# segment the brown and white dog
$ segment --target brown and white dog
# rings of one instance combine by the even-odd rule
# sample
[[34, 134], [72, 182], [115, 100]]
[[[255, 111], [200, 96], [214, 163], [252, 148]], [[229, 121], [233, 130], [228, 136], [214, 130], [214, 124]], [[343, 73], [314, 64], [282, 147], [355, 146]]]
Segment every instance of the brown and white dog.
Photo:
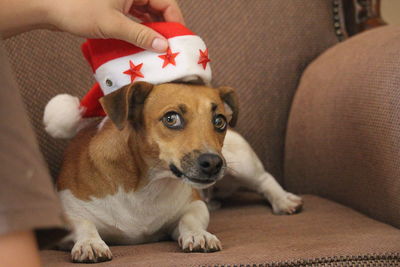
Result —
[[[197, 251], [204, 252], [218, 251], [222, 248], [221, 243], [216, 236], [208, 232], [209, 214], [206, 204], [202, 201], [197, 190], [213, 185], [227, 172], [246, 186], [263, 194], [271, 202], [274, 213], [291, 214], [299, 210], [302, 204], [301, 198], [283, 190], [271, 175], [265, 171], [260, 161], [246, 141], [238, 134], [227, 129], [228, 124], [234, 126], [237, 120], [238, 110], [237, 98], [233, 89], [226, 87], [216, 88], [178, 83], [171, 83], [154, 86], [144, 82], [137, 82], [132, 85], [126, 86], [102, 98], [101, 102], [107, 116], [99, 125], [92, 125], [82, 129], [67, 148], [64, 163], [57, 182], [57, 186], [67, 218], [73, 229], [72, 239], [74, 243], [71, 253], [74, 262], [98, 262], [112, 259], [112, 254], [105, 242], [109, 244], [134, 244], [158, 241], [170, 237], [178, 241], [182, 249], [187, 252]], [[231, 186], [227, 192], [233, 191]]]

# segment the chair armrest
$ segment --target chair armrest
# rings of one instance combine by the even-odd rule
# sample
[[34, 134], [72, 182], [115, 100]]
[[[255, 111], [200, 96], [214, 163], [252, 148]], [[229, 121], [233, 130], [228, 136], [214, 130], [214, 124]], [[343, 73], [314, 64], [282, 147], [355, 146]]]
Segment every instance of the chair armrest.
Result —
[[328, 50], [311, 64], [304, 73], [294, 99], [288, 124], [285, 152], [285, 184], [288, 189], [300, 193], [313, 193], [336, 201], [354, 208], [384, 222], [400, 227], [400, 48], [400, 26], [385, 26], [358, 35]]

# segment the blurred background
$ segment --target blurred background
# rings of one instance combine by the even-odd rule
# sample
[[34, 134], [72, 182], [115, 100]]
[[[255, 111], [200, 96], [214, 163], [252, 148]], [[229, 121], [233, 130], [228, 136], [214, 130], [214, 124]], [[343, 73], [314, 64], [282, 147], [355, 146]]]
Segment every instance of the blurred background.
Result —
[[383, 20], [387, 22], [389, 24], [393, 24], [400, 25], [400, 0], [382, 0], [381, 3], [381, 13]]

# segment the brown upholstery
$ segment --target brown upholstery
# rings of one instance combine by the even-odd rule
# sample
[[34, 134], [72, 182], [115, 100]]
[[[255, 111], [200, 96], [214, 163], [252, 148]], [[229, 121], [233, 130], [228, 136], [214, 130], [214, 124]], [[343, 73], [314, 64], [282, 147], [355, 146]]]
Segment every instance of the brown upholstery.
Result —
[[29, 114], [39, 140], [40, 147], [50, 168], [52, 175], [56, 177], [62, 158], [62, 152], [66, 144], [64, 140], [57, 140], [50, 137], [44, 130], [42, 119], [44, 107], [49, 100], [55, 95], [59, 93], [69, 93], [73, 95], [82, 96], [91, 87], [93, 82], [91, 70], [81, 54], [80, 49], [80, 45], [84, 39], [75, 38], [67, 34], [44, 31], [33, 31], [7, 40], [6, 45], [10, 55], [10, 59], [12, 64]]
[[[224, 246], [224, 251], [208, 254], [197, 253], [191, 254], [181, 252], [176, 242], [164, 242], [132, 246], [120, 246], [110, 247], [115, 257], [111, 262], [99, 265], [116, 266], [207, 266], [221, 265], [260, 264], [298, 261], [310, 264], [314, 262], [329, 263], [336, 262], [338, 267], [352, 262], [360, 266], [363, 260], [371, 262], [380, 258], [384, 266], [399, 261], [400, 231], [388, 225], [378, 222], [348, 208], [327, 200], [314, 196], [305, 196], [306, 207], [302, 213], [292, 216], [278, 216], [272, 215], [271, 210], [262, 199], [251, 193], [236, 196], [222, 209], [211, 214], [210, 231], [218, 235]], [[66, 252], [46, 250], [42, 252], [42, 259], [46, 266], [81, 266], [69, 264], [70, 254]]]
[[300, 77], [307, 64], [327, 48], [338, 42], [332, 26], [332, 1], [254, 0], [250, 1], [238, 0], [180, 0], [180, 4], [188, 26], [203, 37], [209, 47], [213, 72], [213, 82], [214, 86], [227, 85], [237, 88], [239, 95], [241, 111], [237, 129], [250, 143], [262, 160], [268, 170], [281, 181], [282, 175], [283, 144], [289, 108]]
[[[237, 88], [240, 96], [241, 110], [238, 130], [247, 138], [271, 172], [281, 179], [284, 135], [289, 107], [300, 76], [306, 65], [324, 50], [337, 42], [332, 25], [332, 8], [331, 1], [310, 1], [302, 2], [287, 0], [266, 1], [262, 0], [245, 1], [241, 0], [185, 0], [180, 2], [186, 20], [189, 27], [204, 38], [209, 47], [213, 72], [213, 81], [215, 85], [228, 85]], [[85, 63], [79, 47], [82, 40], [61, 33], [33, 32], [9, 40], [7, 44], [15, 70], [42, 148], [53, 174], [56, 175], [61, 159], [60, 154], [64, 147], [64, 142], [56, 141], [44, 133], [42, 125], [42, 112], [47, 101], [56, 94], [66, 92], [80, 96], [92, 86], [92, 77], [89, 66]], [[302, 15], [307, 11], [307, 16]]]
[[288, 129], [286, 149], [286, 185], [290, 190], [321, 195], [350, 206], [378, 219], [400, 227], [400, 71], [400, 27], [388, 26], [363, 33], [329, 50], [311, 64], [303, 76], [293, 104]]

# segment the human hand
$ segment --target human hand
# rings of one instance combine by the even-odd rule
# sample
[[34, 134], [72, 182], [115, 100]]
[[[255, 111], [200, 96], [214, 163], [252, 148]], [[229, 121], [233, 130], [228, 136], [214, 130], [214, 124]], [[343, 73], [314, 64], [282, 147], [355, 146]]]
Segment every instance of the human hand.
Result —
[[127, 15], [132, 15], [145, 22], [154, 21], [171, 21], [184, 23], [181, 12], [175, 0], [50, 0], [48, 13], [50, 25], [58, 30], [69, 32], [79, 36], [91, 38], [114, 38], [123, 40], [134, 44], [143, 48], [155, 51], [162, 52], [167, 49], [168, 44], [165, 38], [153, 30], [130, 19]]
[[165, 38], [156, 32], [145, 26], [135, 22], [127, 16], [132, 15], [145, 22], [154, 21], [170, 21], [184, 23], [181, 12], [175, 0], [0, 0], [0, 34], [4, 39], [26, 31], [42, 28], [64, 31], [80, 36], [88, 38], [112, 38], [121, 39], [143, 48], [155, 51], [162, 52], [166, 50], [168, 45]]

